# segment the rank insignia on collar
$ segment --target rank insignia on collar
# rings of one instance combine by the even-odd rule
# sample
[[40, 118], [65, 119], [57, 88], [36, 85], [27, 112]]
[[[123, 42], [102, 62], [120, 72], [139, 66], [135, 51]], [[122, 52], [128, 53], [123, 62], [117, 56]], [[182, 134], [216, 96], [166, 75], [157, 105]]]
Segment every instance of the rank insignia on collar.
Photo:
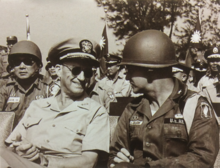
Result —
[[93, 47], [92, 43], [88, 40], [84, 40], [80, 41], [80, 47], [83, 52], [87, 53], [91, 53], [93, 48]]
[[37, 99], [35, 100], [42, 99], [45, 97], [43, 95], [38, 95], [34, 98]]
[[202, 102], [200, 106], [201, 112], [201, 118], [209, 119], [212, 118], [211, 110], [209, 105], [206, 103]]

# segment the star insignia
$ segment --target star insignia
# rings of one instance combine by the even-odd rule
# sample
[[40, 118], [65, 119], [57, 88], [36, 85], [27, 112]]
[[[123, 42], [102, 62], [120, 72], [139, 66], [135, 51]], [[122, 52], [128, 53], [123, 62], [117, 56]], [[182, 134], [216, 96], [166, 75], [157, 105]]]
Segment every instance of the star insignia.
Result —
[[198, 31], [196, 30], [193, 34], [191, 38], [191, 42], [194, 43], [199, 43], [201, 40], [201, 36], [200, 31]]
[[102, 40], [101, 38], [99, 45], [100, 44], [101, 49], [103, 49], [104, 48], [106, 43], [105, 44], [106, 38], [105, 40], [104, 36], [102, 36]]

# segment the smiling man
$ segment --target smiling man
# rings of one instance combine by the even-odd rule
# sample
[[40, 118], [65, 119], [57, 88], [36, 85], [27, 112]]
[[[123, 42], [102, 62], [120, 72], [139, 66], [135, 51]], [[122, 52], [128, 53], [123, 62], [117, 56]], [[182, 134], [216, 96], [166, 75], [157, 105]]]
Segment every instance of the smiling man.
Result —
[[8, 57], [9, 66], [11, 67], [11, 71], [13, 71], [13, 76], [15, 77], [9, 79], [5, 85], [1, 87], [0, 92], [0, 111], [15, 111], [15, 117], [14, 126], [16, 126], [23, 116], [30, 103], [34, 100], [48, 97], [48, 86], [52, 81], [47, 79], [43, 76], [39, 74], [40, 69], [42, 66], [42, 59], [41, 52], [39, 48], [36, 44], [31, 41], [20, 41], [11, 48], [10, 53]]
[[12, 167], [21, 168], [38, 168], [42, 167], [61, 168], [73, 168], [77, 167], [90, 168], [96, 165], [98, 158], [104, 157], [109, 150], [109, 133], [110, 135], [108, 112], [107, 114], [106, 109], [87, 95], [86, 90], [88, 88], [90, 80], [93, 74], [92, 67], [97, 67], [99, 64], [96, 57], [99, 53], [100, 49], [99, 45], [95, 42], [91, 40], [81, 38], [79, 39], [75, 38], [67, 40], [56, 45], [49, 51], [49, 58], [52, 62], [56, 62], [57, 73], [61, 80], [61, 89], [59, 94], [50, 98], [33, 101], [22, 119], [6, 141], [10, 145], [10, 149], [14, 149], [15, 153], [8, 150], [1, 149], [1, 156], [5, 163]]

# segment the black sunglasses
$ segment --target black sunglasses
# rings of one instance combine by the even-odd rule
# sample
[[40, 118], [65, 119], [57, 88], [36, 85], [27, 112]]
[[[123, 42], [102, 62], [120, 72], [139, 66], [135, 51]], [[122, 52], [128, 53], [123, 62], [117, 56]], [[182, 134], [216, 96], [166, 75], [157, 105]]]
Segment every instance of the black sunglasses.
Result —
[[12, 60], [12, 64], [15, 66], [19, 66], [22, 62], [26, 65], [28, 66], [32, 66], [35, 62], [33, 59], [29, 58], [25, 58], [25, 59], [20, 60], [22, 59], [16, 59]]
[[87, 68], [83, 69], [80, 67], [73, 67], [72, 69], [67, 66], [68, 65], [62, 65], [68, 68], [72, 73], [75, 77], [76, 76], [80, 74], [82, 70], [84, 73], [85, 78], [90, 78], [94, 75], [93, 74], [92, 68]]

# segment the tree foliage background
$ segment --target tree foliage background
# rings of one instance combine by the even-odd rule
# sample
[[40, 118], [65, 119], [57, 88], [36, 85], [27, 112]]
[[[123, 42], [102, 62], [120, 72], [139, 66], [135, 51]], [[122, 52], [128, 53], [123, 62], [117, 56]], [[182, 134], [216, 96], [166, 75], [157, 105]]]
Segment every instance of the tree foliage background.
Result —
[[[164, 32], [172, 39], [176, 46], [177, 54], [185, 51], [189, 48], [190, 44], [190, 40], [191, 36], [195, 29], [196, 22], [198, 17], [200, 18], [201, 27], [202, 31], [201, 36], [202, 42], [204, 46], [204, 49], [208, 47], [209, 43], [212, 42], [220, 41], [220, 27], [218, 27], [218, 17], [220, 17], [220, 9], [219, 0], [94, 0], [97, 2], [98, 6], [103, 7], [106, 13], [106, 18], [102, 18], [107, 21], [106, 22], [109, 28], [113, 29], [113, 32], [119, 42], [121, 40], [126, 40], [135, 34], [141, 31], [149, 29], [155, 29]], [[117, 53], [120, 54], [121, 50]]]

